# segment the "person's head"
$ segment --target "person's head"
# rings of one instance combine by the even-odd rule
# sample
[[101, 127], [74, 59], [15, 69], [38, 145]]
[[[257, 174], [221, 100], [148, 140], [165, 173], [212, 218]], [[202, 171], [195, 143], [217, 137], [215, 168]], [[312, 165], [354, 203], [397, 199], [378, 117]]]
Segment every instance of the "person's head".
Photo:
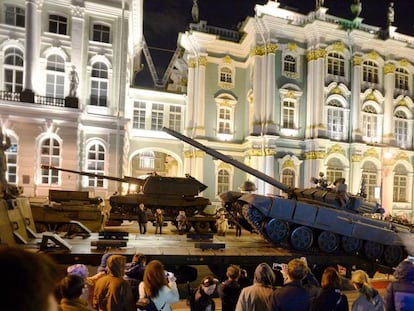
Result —
[[113, 276], [117, 277], [121, 277], [125, 274], [126, 257], [121, 255], [113, 255], [108, 258], [107, 263], [107, 273]]
[[303, 280], [306, 276], [309, 271], [309, 269], [307, 265], [304, 260], [297, 258], [293, 259], [288, 262], [288, 272], [287, 270], [288, 275], [291, 280]]
[[77, 275], [67, 275], [66, 277], [61, 280], [60, 284], [61, 296], [64, 298], [71, 300], [79, 298], [82, 295], [85, 284], [84, 279], [81, 277]]
[[58, 307], [54, 294], [56, 285], [60, 279], [65, 273], [64, 269], [59, 267], [51, 258], [44, 254], [27, 251], [21, 248], [8, 246], [2, 246], [0, 249], [0, 269], [2, 293], [1, 306], [1, 310], [26, 311], [56, 311]]
[[98, 267], [97, 272], [107, 272], [107, 262], [109, 257], [113, 255], [112, 253], [104, 253], [101, 258], [101, 262], [99, 266]]
[[180, 210], [179, 213], [179, 215], [181, 215], [185, 216], [185, 211], [184, 210]]
[[141, 203], [140, 202], [139, 207], [142, 211], [144, 209], [144, 205], [145, 204]]
[[236, 280], [240, 277], [240, 268], [238, 266], [234, 265], [230, 265], [227, 269], [226, 275], [229, 279]]
[[393, 274], [395, 278], [399, 280], [403, 280], [414, 281], [414, 266], [412, 262], [407, 260], [404, 260], [397, 266]]
[[162, 212], [160, 208], [157, 208], [156, 211], [156, 213], [161, 214]]
[[324, 270], [322, 277], [321, 283], [321, 287], [325, 289], [331, 288], [336, 289], [340, 289], [341, 287], [342, 281], [340, 276], [338, 272], [335, 268], [331, 267], [329, 267]]
[[165, 274], [164, 266], [160, 261], [156, 260], [151, 260], [147, 265], [145, 269], [143, 278], [144, 284], [147, 294], [151, 297], [156, 297], [161, 287], [168, 284]]
[[215, 292], [217, 286], [218, 280], [214, 278], [211, 276], [208, 276], [204, 277], [201, 283], [201, 288], [204, 292], [206, 294], [210, 296]]
[[75, 265], [70, 265], [67, 269], [67, 273], [70, 275], [77, 275], [84, 279], [86, 279], [87, 278], [89, 274], [87, 266], [83, 264], [73, 264]]
[[247, 270], [245, 269], [240, 269], [240, 278], [247, 278]]
[[146, 256], [142, 253], [138, 253], [134, 254], [134, 255], [132, 259], [132, 263], [133, 262], [144, 265], [146, 264]]
[[357, 270], [352, 273], [351, 281], [358, 290], [360, 288], [364, 285], [368, 285], [369, 283], [369, 278], [366, 272], [362, 270]]
[[274, 286], [276, 279], [275, 275], [273, 271], [270, 266], [266, 263], [260, 263], [256, 268], [254, 274], [254, 281], [252, 281], [256, 284], [262, 284], [268, 286]]

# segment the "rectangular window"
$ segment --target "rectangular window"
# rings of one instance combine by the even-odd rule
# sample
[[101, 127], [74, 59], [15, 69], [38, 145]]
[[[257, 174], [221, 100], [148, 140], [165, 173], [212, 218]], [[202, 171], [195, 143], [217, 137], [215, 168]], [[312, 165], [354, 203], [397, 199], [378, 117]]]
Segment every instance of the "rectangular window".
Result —
[[336, 181], [337, 179], [342, 178], [343, 174], [343, 170], [341, 169], [337, 169], [332, 167], [328, 167], [327, 170], [326, 178], [328, 182], [328, 184], [330, 184]]
[[335, 139], [341, 139], [343, 136], [343, 129], [344, 131], [343, 125], [344, 121], [343, 110], [341, 110], [333, 108], [329, 108], [328, 113], [328, 134], [330, 138]]
[[397, 173], [394, 177], [393, 196], [393, 201], [396, 202], [406, 202], [406, 197], [407, 181], [407, 177], [403, 175], [397, 175]]
[[164, 106], [161, 104], [157, 104], [153, 103], [152, 105], [151, 116], [151, 130], [161, 130], [163, 126], [164, 112]]
[[283, 120], [282, 127], [288, 129], [294, 129], [295, 127], [294, 123], [295, 109], [294, 102], [290, 101], [284, 101], [283, 104]]
[[101, 42], [105, 43], [109, 43], [110, 41], [110, 28], [107, 26], [99, 24], [95, 24], [94, 26], [93, 24], [93, 41]]
[[218, 133], [221, 134], [231, 134], [231, 112], [229, 109], [225, 108], [220, 108], [219, 110], [219, 114], [218, 119], [219, 117], [218, 124]]
[[25, 10], [22, 8], [17, 7], [13, 6], [6, 6], [5, 19], [5, 23], [9, 25], [20, 27], [25, 27]]
[[144, 102], [134, 102], [133, 119], [133, 128], [138, 129], [145, 129], [145, 125], [146, 107], [146, 103]]
[[407, 145], [408, 139], [408, 122], [405, 120], [398, 120], [398, 118], [395, 122], [395, 135], [396, 141], [398, 146], [403, 147], [404, 147]]
[[67, 18], [62, 16], [56, 15], [51, 14], [50, 16], [49, 14], [49, 32], [63, 35], [67, 35]]
[[376, 202], [375, 193], [375, 189], [377, 186], [377, 174], [374, 172], [370, 172], [366, 171], [362, 173], [362, 178], [366, 181], [367, 201], [370, 202]]
[[170, 106], [169, 119], [169, 128], [179, 132], [181, 129], [181, 107], [179, 106], [172, 106], [174, 105]]
[[364, 136], [371, 138], [375, 138], [377, 135], [377, 117], [373, 115], [364, 115], [363, 118], [363, 122]]

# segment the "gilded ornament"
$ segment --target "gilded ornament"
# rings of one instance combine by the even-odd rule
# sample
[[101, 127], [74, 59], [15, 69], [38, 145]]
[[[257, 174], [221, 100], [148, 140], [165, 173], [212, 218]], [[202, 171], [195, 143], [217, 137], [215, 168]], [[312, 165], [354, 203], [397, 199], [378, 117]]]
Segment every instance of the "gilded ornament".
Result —
[[265, 149], [264, 151], [266, 156], [272, 156], [276, 153], [274, 149], [275, 148], [265, 148]]
[[200, 56], [198, 60], [198, 64], [201, 66], [207, 66], [208, 62], [207, 57], [205, 56]]
[[405, 67], [409, 65], [409, 62], [405, 59], [403, 59], [399, 61], [399, 65], [403, 67]]
[[368, 58], [374, 60], [378, 59], [379, 55], [376, 51], [370, 51], [367, 55]]
[[269, 43], [267, 46], [267, 53], [272, 54], [276, 53], [276, 52], [278, 49], [278, 45], [273, 43]]
[[344, 52], [345, 48], [345, 46], [343, 42], [341, 41], [337, 41], [339, 42], [335, 42], [332, 47], [332, 50], [338, 52]]
[[344, 150], [339, 144], [336, 144], [334, 145], [329, 149], [328, 154], [338, 153], [344, 155], [345, 155], [345, 151]]
[[342, 90], [338, 87], [340, 86], [336, 86], [336, 87], [332, 89], [330, 93], [333, 94], [343, 95], [342, 92]]
[[197, 66], [197, 62], [194, 58], [190, 58], [189, 63], [189, 67], [192, 68], [196, 68]]
[[399, 160], [403, 160], [408, 161], [409, 158], [408, 157], [407, 153], [403, 151], [401, 151], [396, 155], [396, 159]]
[[398, 102], [398, 106], [408, 106], [408, 104], [404, 98], [402, 99]]
[[232, 58], [228, 55], [226, 55], [223, 59], [223, 63], [227, 64], [231, 64], [232, 62]]
[[365, 150], [364, 157], [372, 157], [379, 158], [378, 152], [373, 148], [368, 149], [366, 152]]
[[294, 99], [296, 98], [295, 93], [291, 90], [289, 90], [283, 98]]
[[384, 74], [386, 74], [395, 73], [396, 67], [394, 64], [388, 63], [384, 65]]
[[292, 159], [288, 159], [285, 161], [284, 162], [282, 166], [283, 170], [285, 168], [295, 168], [294, 161]]
[[366, 97], [367, 102], [368, 100], [372, 100], [375, 101], [376, 99], [376, 98], [373, 91], [371, 91]]
[[362, 156], [360, 155], [352, 155], [351, 160], [353, 162], [361, 162], [362, 160]]
[[358, 66], [362, 65], [363, 61], [363, 58], [359, 56], [354, 56], [353, 59], [353, 64], [354, 66]]
[[297, 44], [293, 42], [289, 42], [287, 45], [287, 49], [292, 52], [296, 52], [297, 50]]

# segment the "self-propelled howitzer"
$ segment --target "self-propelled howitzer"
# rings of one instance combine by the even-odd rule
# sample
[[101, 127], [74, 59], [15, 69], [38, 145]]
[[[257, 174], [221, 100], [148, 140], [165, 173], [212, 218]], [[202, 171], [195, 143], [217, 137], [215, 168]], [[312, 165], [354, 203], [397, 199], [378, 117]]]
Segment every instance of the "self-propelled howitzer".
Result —
[[387, 269], [395, 266], [408, 255], [403, 242], [414, 237], [411, 227], [383, 220], [371, 216], [379, 210], [379, 206], [366, 202], [363, 195], [355, 195], [346, 191], [346, 185], [341, 183], [335, 188], [318, 187], [302, 189], [292, 188], [263, 173], [171, 129], [163, 128], [165, 132], [201, 150], [214, 157], [232, 165], [276, 187], [286, 193], [286, 198], [231, 191], [220, 194], [220, 198], [230, 214], [240, 211], [252, 228], [273, 244], [305, 252], [310, 251], [320, 251], [324, 253], [335, 253], [354, 254], [375, 262]]

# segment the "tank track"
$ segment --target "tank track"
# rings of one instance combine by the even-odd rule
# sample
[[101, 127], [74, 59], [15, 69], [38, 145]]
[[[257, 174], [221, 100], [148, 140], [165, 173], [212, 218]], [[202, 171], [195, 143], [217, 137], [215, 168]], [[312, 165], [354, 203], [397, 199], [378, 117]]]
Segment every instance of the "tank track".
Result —
[[[273, 242], [267, 234], [265, 230], [265, 226], [264, 221], [266, 220], [266, 216], [262, 214], [259, 210], [254, 207], [247, 204], [244, 204], [242, 208], [242, 215], [247, 221], [262, 238], [273, 245], [282, 247], [283, 248], [294, 251], [299, 251], [294, 249], [287, 239], [278, 243]], [[301, 253], [309, 255], [314, 255], [319, 254], [323, 252], [317, 245], [313, 245], [304, 251], [300, 251]], [[353, 254], [347, 253], [339, 247], [336, 250], [330, 253], [326, 255], [351, 255]], [[362, 250], [354, 254], [356, 258], [357, 257], [364, 258]], [[381, 264], [381, 266], [391, 269], [394, 267], [386, 264]]]

